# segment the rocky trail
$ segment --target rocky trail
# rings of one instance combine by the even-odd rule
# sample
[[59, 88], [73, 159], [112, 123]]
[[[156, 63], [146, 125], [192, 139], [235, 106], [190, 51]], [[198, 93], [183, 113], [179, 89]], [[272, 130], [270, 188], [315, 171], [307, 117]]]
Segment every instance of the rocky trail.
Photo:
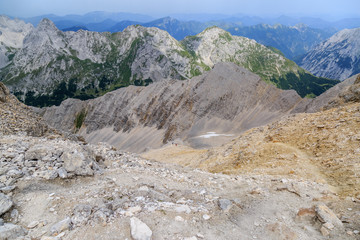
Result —
[[[7, 201], [11, 203], [9, 208], [2, 212], [3, 224], [0, 228], [0, 239], [197, 239], [356, 239], [358, 231], [351, 219], [360, 215], [357, 202], [345, 201], [338, 207], [339, 197], [326, 184], [277, 176], [252, 174], [232, 175], [214, 174], [200, 170], [146, 160], [134, 154], [119, 151], [105, 144], [92, 145], [55, 139], [18, 136], [4, 136], [1, 145], [1, 202]], [[47, 141], [47, 150], [40, 150], [36, 147]], [[341, 215], [337, 216], [330, 208], [336, 212], [341, 210]], [[80, 157], [87, 154], [86, 160]], [[26, 167], [32, 161], [31, 167]], [[85, 162], [90, 159], [94, 161]]]

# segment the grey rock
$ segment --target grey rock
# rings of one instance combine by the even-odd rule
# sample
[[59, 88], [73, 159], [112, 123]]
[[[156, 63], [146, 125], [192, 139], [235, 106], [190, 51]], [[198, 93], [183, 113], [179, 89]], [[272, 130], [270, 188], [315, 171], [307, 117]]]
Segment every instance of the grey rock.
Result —
[[60, 178], [64, 179], [68, 177], [68, 175], [67, 171], [63, 168], [59, 168], [57, 171]]
[[0, 226], [3, 226], [4, 225], [4, 221], [1, 217], [0, 219]]
[[74, 207], [73, 215], [71, 218], [71, 222], [76, 226], [78, 226], [86, 224], [90, 218], [92, 211], [92, 207], [89, 205], [80, 204]]
[[68, 173], [72, 173], [76, 175], [86, 176], [89, 175], [93, 175], [94, 173], [93, 169], [92, 168], [94, 164], [95, 158], [94, 160], [94, 155], [92, 154], [80, 147], [75, 147], [77, 148], [67, 150], [62, 154], [61, 159], [64, 163], [64, 168]]
[[5, 194], [12, 192], [16, 187], [17, 186], [5, 186], [0, 188], [0, 192], [4, 193]]
[[52, 180], [58, 177], [58, 173], [57, 170], [47, 170], [49, 171], [44, 171], [41, 177], [47, 180]]
[[52, 234], [58, 234], [62, 232], [71, 228], [71, 221], [70, 217], [68, 217], [59, 222], [53, 225], [50, 229], [50, 230]]
[[143, 222], [139, 219], [135, 217], [130, 218], [131, 235], [134, 240], [151, 240], [152, 234], [152, 232], [150, 228]]
[[18, 239], [18, 238], [26, 235], [27, 234], [27, 230], [20, 226], [9, 223], [5, 223], [4, 225], [0, 226], [0, 239], [9, 240]]
[[16, 222], [14, 223], [18, 222], [19, 218], [19, 213], [17, 209], [13, 209], [10, 214], [10, 216], [13, 222]]
[[319, 220], [323, 223], [331, 224], [336, 227], [341, 228], [343, 228], [343, 225], [341, 221], [332, 210], [328, 208], [325, 204], [318, 204], [315, 208], [316, 213]]
[[42, 144], [38, 144], [31, 147], [26, 151], [25, 156], [25, 160], [37, 160], [50, 159], [50, 157], [55, 156], [59, 157], [60, 156], [62, 152], [51, 145]]
[[5, 213], [10, 210], [13, 205], [13, 203], [10, 197], [7, 196], [2, 193], [0, 193], [0, 216], [4, 214]]
[[8, 176], [16, 179], [19, 178], [21, 178], [24, 174], [23, 172], [17, 169], [12, 169], [8, 171], [7, 174]]
[[219, 206], [221, 210], [225, 211], [229, 211], [230, 210], [232, 206], [232, 202], [230, 200], [226, 199], [219, 199], [218, 202], [218, 206]]

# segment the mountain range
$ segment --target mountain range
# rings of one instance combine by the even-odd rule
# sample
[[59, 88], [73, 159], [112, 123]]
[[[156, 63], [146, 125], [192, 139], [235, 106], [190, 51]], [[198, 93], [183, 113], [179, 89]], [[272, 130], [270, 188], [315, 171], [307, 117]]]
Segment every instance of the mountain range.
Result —
[[248, 26], [235, 22], [229, 22], [225, 20], [203, 22], [195, 21], [182, 21], [169, 17], [165, 17], [148, 22], [144, 22], [127, 20], [116, 22], [112, 19], [108, 19], [98, 23], [90, 23], [81, 25], [79, 22], [63, 21], [55, 21], [54, 24], [60, 29], [64, 31], [76, 31], [80, 29], [101, 32], [118, 32], [122, 31], [127, 27], [131, 25], [140, 25], [146, 27], [156, 27], [166, 31], [177, 40], [181, 40], [188, 36], [195, 35], [203, 31], [209, 27], [216, 26], [228, 31], [233, 35], [237, 36], [241, 36], [253, 39], [264, 45], [274, 47], [280, 50], [287, 58], [292, 59], [306, 53], [313, 47], [329, 37], [336, 32], [334, 29], [318, 29], [309, 27], [304, 24], [299, 24], [291, 26], [280, 24], [268, 25], [270, 24], [260, 24]]
[[317, 78], [300, 68], [294, 63], [275, 51], [247, 38], [235, 36], [217, 27], [208, 28], [196, 36], [187, 37], [180, 42], [171, 37], [168, 33], [157, 28], [147, 28], [140, 26], [130, 26], [122, 32], [111, 34], [85, 31], [71, 32], [61, 32], [49, 19], [45, 19], [23, 39], [23, 47], [17, 51], [12, 60], [7, 66], [1, 69], [0, 76], [2, 80], [11, 90], [17, 96], [28, 104], [34, 105], [45, 104], [58, 104], [68, 97], [76, 97], [82, 99], [93, 98], [111, 90], [131, 84], [138, 85], [145, 85], [164, 78], [183, 79], [189, 79], [211, 69], [216, 63], [226, 61], [233, 62], [248, 69], [257, 74], [264, 80], [284, 89], [295, 89], [302, 97], [319, 95], [338, 81], [321, 78]]
[[212, 26], [217, 26], [228, 31], [234, 35], [247, 37], [255, 40], [262, 44], [275, 47], [284, 53], [287, 58], [294, 60], [299, 56], [303, 55], [317, 44], [331, 36], [336, 32], [345, 28], [355, 28], [360, 26], [360, 19], [352, 18], [339, 20], [335, 22], [326, 21], [319, 18], [298, 18], [286, 16], [282, 16], [275, 18], [269, 18], [253, 17], [239, 14], [230, 16], [225, 15], [197, 14], [176, 14], [169, 17], [155, 18], [146, 15], [126, 13], [116, 13], [102, 12], [98, 11], [89, 13], [84, 15], [68, 15], [64, 16], [46, 15], [24, 19], [26, 22], [30, 22], [36, 26], [43, 18], [47, 18], [53, 21], [58, 29], [65, 31], [76, 31], [80, 29], [101, 32], [116, 32], [123, 31], [127, 26], [139, 24], [146, 27], [157, 27], [170, 33], [176, 40], [183, 40], [186, 36], [195, 35]]
[[298, 62], [300, 66], [318, 76], [342, 80], [346, 79], [360, 72], [360, 28], [353, 29], [346, 29], [339, 32], [317, 46], [302, 57]]

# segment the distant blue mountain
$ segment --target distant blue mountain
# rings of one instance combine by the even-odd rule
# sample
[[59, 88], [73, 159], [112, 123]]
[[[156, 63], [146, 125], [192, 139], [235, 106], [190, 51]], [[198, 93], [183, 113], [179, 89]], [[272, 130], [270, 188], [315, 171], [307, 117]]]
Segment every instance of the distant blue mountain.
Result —
[[73, 15], [58, 16], [53, 14], [45, 15], [38, 16], [29, 18], [23, 18], [24, 21], [32, 23], [35, 27], [43, 18], [47, 18], [54, 22], [67, 21], [73, 21], [79, 23], [86, 24], [95, 23], [99, 23], [109, 19], [115, 21], [113, 22], [118, 22], [126, 20], [141, 22], [148, 22], [154, 20], [154, 18], [146, 15], [141, 14], [127, 13], [121, 12], [115, 13], [99, 11], [91, 12], [84, 15], [77, 15], [71, 14]]
[[90, 29], [88, 29], [84, 26], [73, 26], [73, 27], [61, 29], [61, 30], [65, 32], [68, 31], [73, 31], [75, 32], [79, 30], [84, 30], [88, 31]]
[[116, 24], [109, 28], [108, 29], [109, 32], [118, 32], [122, 31], [126, 28], [131, 25], [136, 25], [141, 24], [140, 22], [132, 21], [123, 21], [116, 23]]

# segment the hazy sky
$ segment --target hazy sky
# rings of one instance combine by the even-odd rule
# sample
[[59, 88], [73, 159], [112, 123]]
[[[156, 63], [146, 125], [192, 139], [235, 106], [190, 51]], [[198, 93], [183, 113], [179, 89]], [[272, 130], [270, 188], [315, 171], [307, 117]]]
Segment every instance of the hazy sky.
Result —
[[175, 13], [212, 13], [233, 14], [242, 13], [247, 15], [264, 16], [278, 16], [283, 14], [297, 16], [329, 17], [342, 18], [360, 16], [360, 0], [215, 0], [118, 0], [0, 0], [0, 14], [4, 14], [16, 17], [26, 17], [52, 13], [57, 15], [76, 14], [83, 14], [92, 11], [101, 11], [142, 13], [152, 16], [163, 16]]

